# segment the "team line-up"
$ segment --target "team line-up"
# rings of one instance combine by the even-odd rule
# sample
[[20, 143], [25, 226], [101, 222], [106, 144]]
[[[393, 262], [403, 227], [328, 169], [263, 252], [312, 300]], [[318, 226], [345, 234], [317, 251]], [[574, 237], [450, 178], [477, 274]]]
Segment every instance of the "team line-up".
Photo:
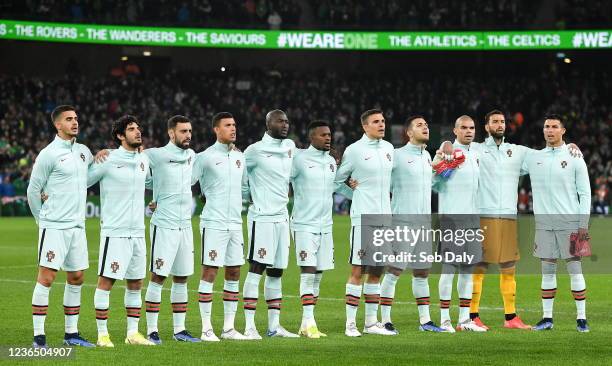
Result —
[[[217, 141], [198, 155], [190, 147], [193, 127], [188, 117], [177, 115], [168, 119], [168, 145], [142, 150], [141, 124], [135, 116], [124, 115], [113, 123], [111, 135], [120, 148], [100, 151], [95, 159], [87, 147], [75, 141], [80, 128], [75, 107], [62, 104], [50, 114], [58, 135], [36, 158], [27, 192], [28, 202], [39, 228], [38, 253], [38, 275], [32, 298], [34, 347], [46, 347], [45, 325], [50, 289], [58, 270], [66, 270], [67, 280], [64, 293], [65, 345], [113, 347], [107, 327], [110, 292], [116, 280], [126, 280], [124, 303], [127, 316], [126, 344], [161, 345], [158, 323], [164, 280], [172, 275], [170, 298], [173, 314], [173, 340], [186, 342], [219, 341], [211, 324], [213, 286], [219, 267], [224, 267], [223, 302], [224, 323], [220, 338], [231, 340], [261, 340], [254, 322], [261, 279], [265, 271], [264, 294], [268, 310], [267, 337], [326, 337], [317, 327], [314, 314], [324, 270], [334, 269], [332, 225], [333, 192], [351, 199], [350, 261], [351, 269], [346, 286], [346, 337], [361, 337], [355, 320], [362, 293], [365, 300], [365, 322], [362, 333], [389, 336], [399, 334], [390, 317], [398, 277], [407, 269], [412, 270], [412, 290], [418, 308], [419, 330], [432, 332], [485, 331], [489, 329], [478, 316], [483, 281], [489, 264], [499, 265], [506, 328], [552, 330], [557, 260], [565, 259], [577, 310], [577, 331], [588, 332], [585, 307], [586, 289], [577, 243], [587, 242], [591, 193], [586, 165], [577, 147], [562, 140], [565, 130], [561, 116], [547, 115], [542, 126], [546, 149], [536, 150], [504, 141], [505, 121], [503, 112], [494, 109], [483, 119], [488, 136], [482, 144], [473, 141], [476, 130], [474, 119], [465, 115], [456, 120], [453, 131], [457, 140], [444, 142], [432, 160], [425, 147], [429, 139], [428, 123], [423, 116], [409, 116], [404, 126], [405, 145], [396, 149], [385, 139], [385, 118], [381, 109], [366, 110], [361, 116], [362, 138], [347, 147], [340, 162], [333, 155], [331, 125], [318, 119], [308, 125], [310, 147], [299, 150], [288, 136], [289, 120], [283, 110], [271, 110], [266, 116], [266, 131], [262, 138], [242, 152], [235, 148], [236, 122], [229, 112], [216, 113], [211, 122]], [[364, 214], [430, 216], [432, 189], [438, 192], [440, 215], [467, 215], [460, 228], [485, 231], [483, 235], [460, 247], [475, 258], [468, 262], [443, 261], [439, 283], [440, 325], [430, 319], [429, 261], [401, 261], [394, 263], [370, 263], [367, 243], [360, 242], [378, 224], [361, 219]], [[532, 327], [523, 323], [515, 310], [515, 264], [519, 259], [516, 216], [519, 176], [530, 174], [536, 218], [534, 256], [541, 258], [543, 319]], [[86, 189], [99, 182], [101, 199], [101, 227], [97, 285], [94, 300], [98, 337], [95, 345], [78, 332], [83, 274], [89, 265], [85, 225]], [[198, 183], [206, 201], [200, 217], [202, 275], [197, 293], [203, 328], [199, 339], [184, 328], [188, 301], [187, 278], [194, 273], [194, 247], [191, 222], [192, 185]], [[280, 326], [283, 270], [288, 266], [290, 235], [294, 238], [297, 264], [301, 270], [299, 287], [303, 313], [298, 335]], [[250, 267], [241, 291], [246, 325], [242, 334], [234, 326], [239, 297], [240, 268], [245, 262], [241, 212], [243, 198], [250, 202], [247, 217], [247, 257]], [[430, 240], [421, 240], [407, 247], [395, 248], [409, 255], [458, 252], [453, 240], [441, 240], [435, 253]], [[150, 252], [147, 260], [145, 237], [145, 189], [153, 190], [153, 214], [150, 224]], [[147, 269], [152, 273], [145, 293], [146, 337], [137, 329], [142, 307], [141, 290]], [[459, 319], [454, 327], [449, 314], [455, 272], [459, 299]], [[290, 185], [295, 196], [291, 218], [287, 209]], [[563, 220], [537, 220], [537, 215], [567, 217]]]

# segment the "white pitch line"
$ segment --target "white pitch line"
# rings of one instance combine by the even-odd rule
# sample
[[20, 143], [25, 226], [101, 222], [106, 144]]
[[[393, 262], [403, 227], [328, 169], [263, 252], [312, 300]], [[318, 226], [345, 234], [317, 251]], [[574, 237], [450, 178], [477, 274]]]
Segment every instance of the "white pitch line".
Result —
[[[0, 279], [0, 282], [17, 283], [29, 284], [33, 284], [36, 282], [34, 281], [11, 279]], [[498, 311], [502, 311], [505, 309], [502, 307], [488, 307], [480, 306], [480, 309], [485, 310]], [[394, 301], [393, 304], [396, 305], [416, 305], [416, 302], [404, 301]], [[339, 301], [343, 302], [346, 300], [343, 298], [333, 298], [319, 297], [319, 300], [328, 301]], [[521, 312], [541, 313], [541, 309], [537, 309], [520, 308]], [[285, 295], [284, 293], [283, 297], [286, 298], [299, 299], [301, 296], [291, 295]], [[84, 283], [83, 286], [93, 288], [97, 287], [97, 284]], [[555, 311], [556, 314], [574, 314], [569, 312]], [[116, 285], [112, 288], [119, 288], [124, 289], [127, 288], [123, 285]], [[170, 291], [170, 288], [163, 288], [162, 291]], [[57, 283], [53, 284], [62, 286], [66, 283]], [[212, 291], [218, 294], [224, 293], [221, 291]], [[197, 290], [189, 290], [187, 291], [197, 293]]]

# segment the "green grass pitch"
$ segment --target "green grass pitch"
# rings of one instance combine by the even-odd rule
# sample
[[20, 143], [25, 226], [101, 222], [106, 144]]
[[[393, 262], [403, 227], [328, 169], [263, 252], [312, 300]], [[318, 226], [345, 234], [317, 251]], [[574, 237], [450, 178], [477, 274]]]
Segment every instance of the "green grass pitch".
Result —
[[[211, 364], [375, 364], [446, 364], [479, 365], [536, 363], [541, 365], [578, 364], [612, 364], [612, 274], [611, 258], [612, 218], [592, 218], [591, 229], [597, 260], [586, 261], [584, 265], [588, 291], [587, 313], [592, 332], [580, 335], [575, 329], [575, 305], [570, 293], [568, 275], [559, 274], [557, 297], [555, 303], [555, 329], [546, 333], [503, 329], [503, 309], [496, 273], [485, 278], [481, 317], [493, 329], [485, 334], [468, 333], [442, 334], [420, 333], [417, 329], [417, 311], [411, 292], [409, 275], [403, 276], [398, 283], [392, 317], [401, 334], [395, 337], [366, 336], [356, 339], [344, 337], [344, 288], [348, 273], [348, 234], [350, 226], [348, 217], [336, 216], [334, 230], [336, 269], [324, 274], [319, 302], [315, 311], [319, 328], [328, 334], [327, 338], [317, 340], [301, 339], [267, 339], [257, 342], [229, 342], [190, 344], [178, 343], [171, 340], [171, 311], [169, 301], [169, 282], [165, 287], [159, 321], [160, 331], [164, 344], [158, 347], [127, 346], [123, 344], [126, 323], [123, 305], [123, 283], [118, 282], [111, 294], [109, 330], [116, 347], [112, 349], [77, 349], [73, 360], [43, 360], [47, 365], [56, 363], [149, 365], [206, 363]], [[37, 230], [33, 218], [0, 218], [0, 297], [1, 301], [0, 346], [29, 346], [32, 340], [31, 298], [36, 276], [36, 253]], [[535, 324], [541, 316], [539, 264], [531, 257], [530, 248], [534, 230], [527, 219], [519, 226], [523, 258], [519, 267], [517, 299], [518, 312], [526, 323]], [[99, 242], [99, 220], [89, 219], [87, 225], [90, 253], [90, 268], [86, 273], [79, 324], [81, 333], [92, 342], [97, 337], [93, 304]], [[299, 300], [299, 273], [293, 252], [283, 281], [284, 302], [280, 321], [288, 330], [297, 331], [301, 317], [301, 306]], [[62, 303], [64, 274], [60, 274], [52, 289], [46, 327], [49, 346], [60, 346], [63, 333]], [[195, 335], [199, 335], [201, 328], [197, 297], [199, 269], [196, 265], [196, 274], [189, 281], [190, 294], [187, 327]], [[221, 295], [222, 275], [216, 281], [213, 311], [213, 324], [217, 333], [221, 330], [223, 314]], [[432, 275], [430, 282], [432, 301], [432, 318], [439, 323], [437, 275]], [[267, 314], [262, 289], [256, 319], [260, 333], [265, 334]], [[198, 224], [194, 218], [195, 258], [200, 258]], [[244, 319], [240, 303], [236, 321], [238, 330], [243, 330]], [[453, 320], [457, 319], [457, 297], [454, 293], [451, 313]], [[358, 325], [362, 327], [364, 306], [359, 308]], [[145, 331], [144, 309], [140, 324], [141, 333]]]

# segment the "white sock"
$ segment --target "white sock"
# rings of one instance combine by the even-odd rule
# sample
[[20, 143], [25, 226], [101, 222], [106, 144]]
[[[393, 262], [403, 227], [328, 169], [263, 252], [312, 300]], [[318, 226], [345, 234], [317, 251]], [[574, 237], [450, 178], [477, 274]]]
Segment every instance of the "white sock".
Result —
[[65, 332], [69, 334], [78, 333], [78, 322], [80, 309], [81, 295], [82, 285], [72, 285], [67, 282], [65, 286], [64, 297], [65, 327]]
[[470, 319], [470, 308], [472, 296], [473, 288], [473, 280], [471, 271], [468, 273], [463, 272], [458, 274], [457, 289], [460, 300], [459, 316], [458, 321], [460, 323], [468, 322]]
[[146, 313], [147, 330], [147, 334], [151, 334], [153, 332], [158, 332], [158, 319], [160, 307], [161, 300], [161, 296], [163, 285], [150, 281], [145, 295]]
[[142, 305], [141, 290], [134, 290], [126, 289], [124, 295], [124, 304], [126, 309], [127, 319], [127, 326], [126, 333], [128, 337], [138, 332], [138, 328]]
[[454, 277], [454, 272], [443, 271], [440, 276], [439, 283], [440, 314], [442, 324], [445, 320], [450, 320], [450, 313], [449, 311], [452, 294], [452, 288]]
[[203, 280], [200, 280], [198, 291], [199, 293], [199, 307], [201, 316], [202, 326], [202, 332], [207, 330], [212, 329], [211, 318], [212, 303], [213, 295], [212, 296], [213, 288], [213, 283], [207, 282]]
[[315, 306], [316, 306], [320, 292], [320, 285], [322, 280], [323, 274], [323, 272], [317, 272], [315, 275], [313, 290], [314, 300]]
[[32, 297], [32, 304], [33, 324], [34, 336], [41, 335], [45, 335], [45, 325], [46, 315], [48, 310], [50, 287], [46, 287], [41, 284], [37, 282], [34, 289]]
[[275, 331], [279, 327], [280, 323], [280, 312], [282, 300], [282, 282], [281, 277], [274, 277], [266, 276], [264, 283], [264, 294], [268, 308], [268, 329], [271, 331]]
[[571, 291], [575, 300], [577, 312], [577, 319], [586, 319], [586, 285], [580, 261], [569, 261], [566, 265], [570, 278]]
[[378, 322], [378, 318], [377, 316], [380, 299], [380, 283], [365, 283], [363, 287], [363, 291], [366, 304], [365, 305], [365, 325], [368, 326], [372, 325]]
[[362, 286], [348, 283], [346, 285], [346, 315], [347, 319], [346, 320], [347, 324], [352, 322], [355, 323], [356, 321], [356, 316], [362, 291]]
[[430, 302], [430, 292], [427, 278], [415, 277], [413, 275], [412, 282], [412, 291], [416, 301], [419, 315], [419, 320], [420, 324], [424, 324], [431, 321], [430, 314], [429, 306]]
[[554, 263], [543, 261], [541, 262], [542, 270], [542, 279], [541, 284], [542, 298], [543, 314], [543, 318], [553, 318], [553, 312], [554, 298], [556, 294], [557, 287], [556, 270], [557, 265]]
[[170, 298], [172, 304], [173, 314], [173, 330], [174, 334], [176, 334], [184, 330], [185, 330], [185, 320], [187, 308], [188, 300], [188, 292], [186, 283], [177, 283], [173, 282], [172, 284]]
[[382, 281], [380, 289], [380, 295], [381, 315], [383, 324], [387, 323], [391, 323], [391, 310], [395, 292], [395, 288], [399, 277], [391, 273], [386, 273]]
[[246, 326], [245, 324], [245, 329], [255, 329], [255, 318], [256, 306], [258, 298], [259, 290], [259, 285], [262, 275], [251, 272], [248, 272], [244, 283], [243, 290], [243, 295], [245, 318]]
[[303, 310], [302, 321], [302, 326], [314, 320], [314, 287], [315, 273], [302, 273], [300, 276], [300, 296]]
[[239, 296], [239, 281], [235, 280], [225, 280], [223, 289], [224, 319], [223, 331], [228, 331], [235, 328], [235, 316], [236, 314]]
[[94, 304], [96, 315], [96, 321], [98, 333], [99, 336], [108, 335], [107, 323], [108, 319], [110, 291], [100, 289], [96, 288], [94, 295]]

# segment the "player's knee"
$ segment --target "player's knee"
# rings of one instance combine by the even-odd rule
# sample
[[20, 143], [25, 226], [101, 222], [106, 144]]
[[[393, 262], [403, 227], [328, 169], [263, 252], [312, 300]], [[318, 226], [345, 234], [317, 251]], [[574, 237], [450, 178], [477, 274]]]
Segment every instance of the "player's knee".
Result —
[[311, 266], [302, 266], [300, 267], [301, 273], [312, 274], [313, 274], [317, 273], [316, 268], [317, 267]]
[[218, 271], [218, 267], [204, 266], [202, 272], [202, 280], [206, 281], [207, 282], [214, 282], [215, 279]]
[[163, 285], [164, 282], [166, 277], [158, 275], [152, 272], [151, 273], [150, 281], [155, 283], [159, 285]]
[[182, 284], [187, 282], [188, 277], [186, 276], [173, 276], [173, 282], [176, 283]]
[[40, 269], [37, 278], [37, 282], [46, 287], [50, 287], [53, 283], [55, 279], [57, 272], [53, 270], [44, 267], [40, 267]]
[[498, 264], [501, 266], [499, 267], [505, 269], [507, 268], [511, 268], [515, 266], [516, 262], [514, 261], [510, 261], [509, 262], [505, 262]]
[[84, 272], [82, 271], [78, 271], [74, 272], [68, 272], [67, 275], [67, 283], [69, 284], [78, 286], [83, 284], [84, 280]]
[[395, 267], [388, 267], [387, 270], [387, 272], [399, 277], [402, 274], [403, 270]]
[[97, 288], [103, 290], [107, 291], [111, 290], [113, 285], [115, 281], [111, 279], [106, 277], [100, 276], [98, 279], [98, 281]]
[[128, 290], [139, 290], [142, 288], [143, 284], [143, 279], [140, 279], [136, 280], [127, 280], [126, 286]]
[[255, 261], [251, 261], [250, 264], [249, 268], [249, 272], [251, 272], [257, 274], [262, 274], [266, 268], [266, 266], [265, 265]]
[[413, 270], [413, 277], [420, 278], [427, 278], [429, 273], [430, 272], [426, 269], [417, 269]]
[[225, 279], [227, 280], [234, 281], [239, 280], [240, 276], [240, 266], [233, 266], [231, 267], [226, 267], [225, 270]]
[[266, 274], [271, 277], [281, 277], [283, 273], [283, 270], [281, 269], [273, 268], [269, 268], [266, 270]]

